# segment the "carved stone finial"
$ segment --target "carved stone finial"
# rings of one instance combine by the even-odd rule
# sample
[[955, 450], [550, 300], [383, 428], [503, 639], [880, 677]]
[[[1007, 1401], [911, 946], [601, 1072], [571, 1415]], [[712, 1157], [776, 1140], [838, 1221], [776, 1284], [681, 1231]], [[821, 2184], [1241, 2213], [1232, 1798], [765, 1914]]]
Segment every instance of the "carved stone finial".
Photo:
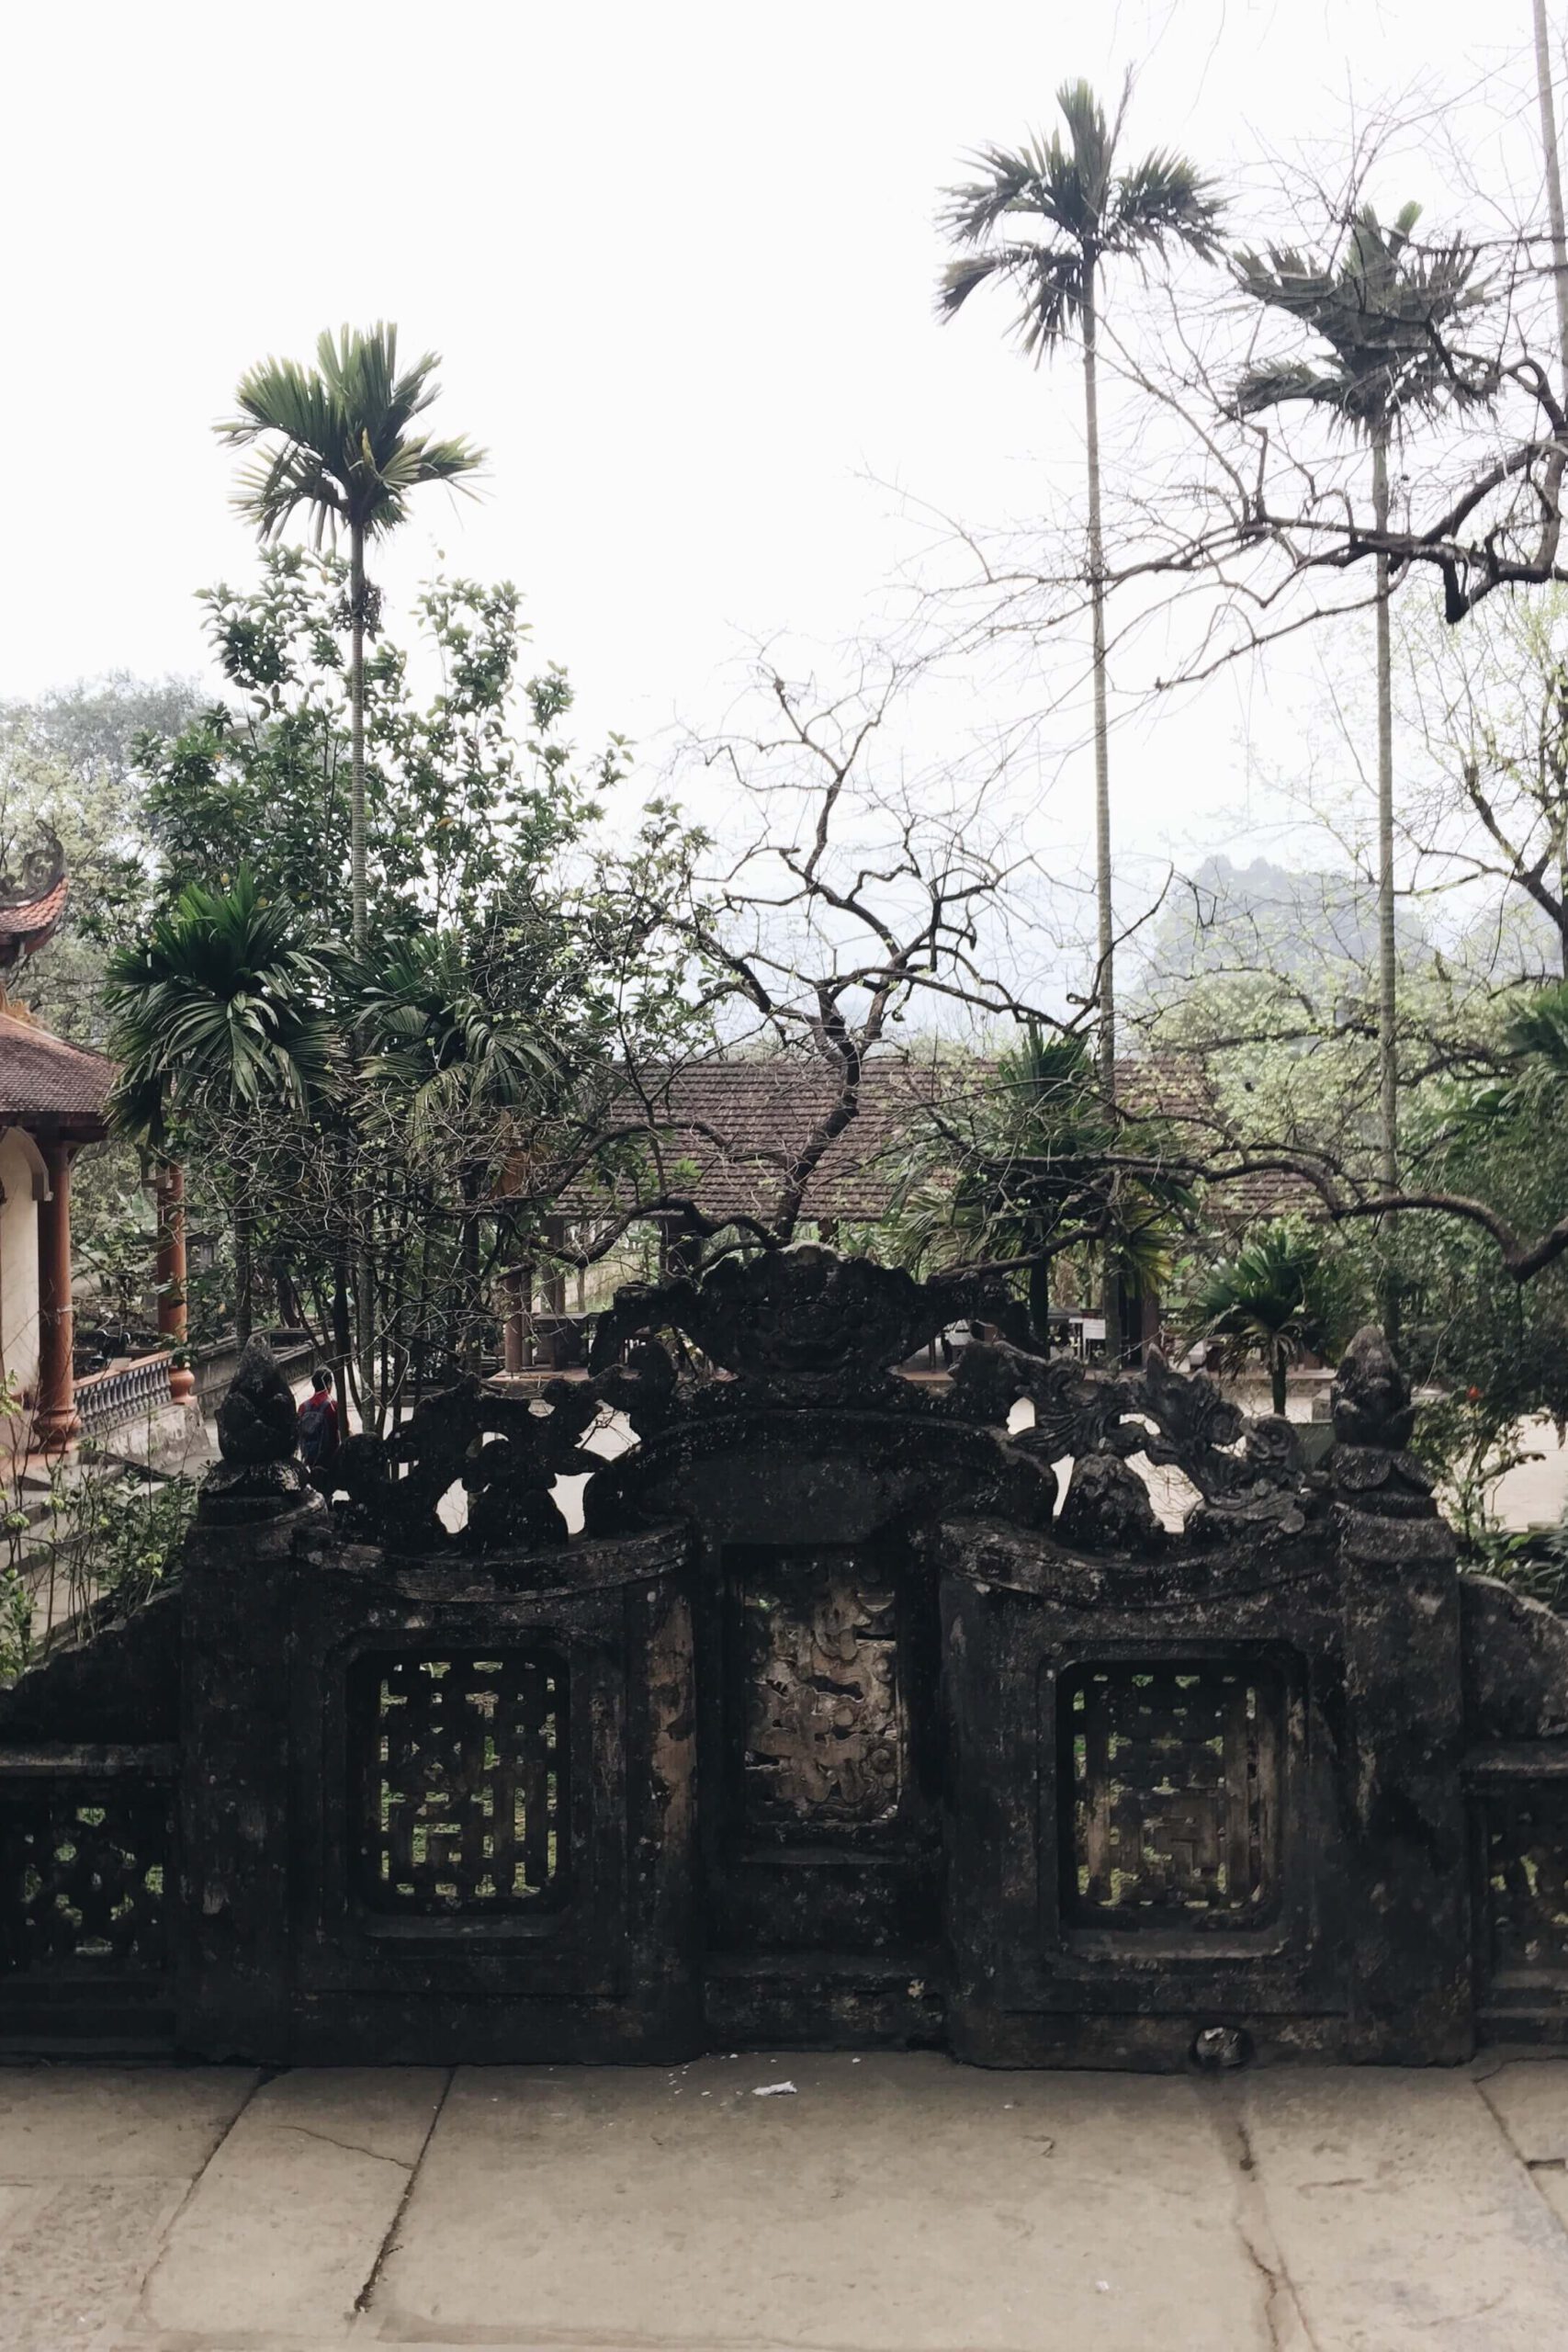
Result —
[[1409, 1384], [1380, 1329], [1367, 1325], [1354, 1336], [1340, 1364], [1333, 1393], [1333, 1423], [1337, 1442], [1327, 1459], [1341, 1541], [1351, 1556], [1372, 1561], [1380, 1567], [1412, 1567], [1427, 1561], [1451, 1561], [1452, 1538], [1440, 1520], [1429, 1474], [1407, 1449], [1416, 1412]]
[[1380, 1447], [1396, 1452], [1407, 1445], [1414, 1427], [1415, 1412], [1409, 1384], [1399, 1366], [1382, 1329], [1370, 1324], [1359, 1330], [1350, 1341], [1339, 1366], [1333, 1391], [1333, 1427], [1340, 1444]]
[[1064, 1544], [1091, 1553], [1123, 1553], [1143, 1558], [1167, 1548], [1168, 1533], [1154, 1509], [1147, 1487], [1138, 1474], [1113, 1453], [1087, 1453], [1074, 1463], [1066, 1497], [1055, 1530]]
[[297, 1460], [297, 1419], [292, 1392], [265, 1340], [254, 1338], [246, 1346], [216, 1417], [221, 1463], [207, 1475], [201, 1493], [201, 1515], [209, 1521], [272, 1517], [297, 1505], [305, 1490], [305, 1476]]
[[220, 1449], [225, 1462], [250, 1464], [293, 1459], [297, 1449], [297, 1418], [292, 1393], [265, 1341], [254, 1337], [246, 1345], [217, 1415]]

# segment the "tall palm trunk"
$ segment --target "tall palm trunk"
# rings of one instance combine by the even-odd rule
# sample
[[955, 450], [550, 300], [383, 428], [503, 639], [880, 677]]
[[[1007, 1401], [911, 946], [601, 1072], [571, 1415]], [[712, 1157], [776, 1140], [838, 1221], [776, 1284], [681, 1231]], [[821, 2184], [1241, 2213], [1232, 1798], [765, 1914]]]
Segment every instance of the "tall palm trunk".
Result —
[[363, 954], [367, 942], [367, 915], [365, 758], [365, 623], [366, 586], [364, 526], [355, 521], [351, 531], [351, 652], [350, 683], [352, 763], [351, 794], [351, 878], [353, 942], [356, 952]]
[[253, 1214], [247, 1204], [240, 1203], [233, 1207], [232, 1221], [236, 1276], [235, 1321], [236, 1340], [242, 1349], [248, 1343], [253, 1334], [254, 1282]]
[[1093, 264], [1086, 271], [1083, 347], [1089, 506], [1089, 565], [1091, 605], [1098, 930], [1097, 990], [1100, 1001], [1099, 1054], [1101, 1086], [1108, 1102], [1113, 1100], [1115, 1089], [1114, 927], [1113, 922], [1104, 602], [1105, 598], [1098, 400], [1096, 289]]
[[1562, 393], [1568, 401], [1568, 225], [1565, 220], [1545, 0], [1533, 0], [1534, 37], [1546, 188], [1551, 240]]
[[[1378, 1001], [1379, 1091], [1379, 1175], [1382, 1187], [1391, 1193], [1398, 1187], [1398, 1114], [1397, 986], [1393, 855], [1393, 780], [1390, 610], [1391, 567], [1387, 552], [1380, 549], [1376, 559], [1376, 683], [1378, 755], [1378, 876], [1377, 890], [1379, 997]], [[1389, 522], [1388, 427], [1380, 425], [1372, 441], [1374, 516], [1380, 537], [1386, 537]], [[1382, 1307], [1385, 1328], [1393, 1338], [1398, 1319], [1397, 1280], [1391, 1269], [1385, 1277]]]
[[[1551, 236], [1559, 346], [1561, 397], [1568, 404], [1568, 224], [1565, 214], [1545, 0], [1533, 0], [1533, 25], [1544, 174]], [[1560, 902], [1568, 904], [1568, 852], [1559, 854]], [[1560, 958], [1563, 978], [1568, 979], [1568, 925], [1560, 925]], [[1565, 462], [1560, 458], [1554, 462], [1557, 493], [1560, 500]]]
[[[1099, 1000], [1099, 1067], [1100, 1089], [1107, 1108], [1113, 1110], [1116, 1096], [1114, 951], [1108, 719], [1106, 682], [1105, 594], [1099, 426], [1097, 356], [1096, 266], [1090, 257], [1084, 272], [1083, 354], [1089, 506], [1089, 560], [1092, 632], [1097, 906], [1098, 911], [1096, 989]], [[1104, 1281], [1105, 1356], [1112, 1367], [1121, 1362], [1122, 1345], [1118, 1270], [1109, 1250]]]
[[[363, 956], [368, 945], [365, 763], [365, 696], [366, 581], [364, 525], [355, 519], [351, 526], [351, 653], [350, 674], [351, 735], [351, 889], [353, 944], [357, 955]], [[355, 1278], [356, 1314], [356, 1351], [361, 1423], [364, 1430], [379, 1433], [380, 1419], [377, 1388], [377, 1340], [371, 1228], [375, 1206], [357, 1170], [353, 1187], [355, 1227]]]
[[[1049, 1353], [1050, 1329], [1051, 1265], [1048, 1258], [1042, 1255], [1030, 1269], [1028, 1279], [1028, 1311], [1032, 1335], [1043, 1353]], [[1044, 1232], [1037, 1229], [1033, 1237], [1036, 1247], [1043, 1247], [1046, 1238]]]

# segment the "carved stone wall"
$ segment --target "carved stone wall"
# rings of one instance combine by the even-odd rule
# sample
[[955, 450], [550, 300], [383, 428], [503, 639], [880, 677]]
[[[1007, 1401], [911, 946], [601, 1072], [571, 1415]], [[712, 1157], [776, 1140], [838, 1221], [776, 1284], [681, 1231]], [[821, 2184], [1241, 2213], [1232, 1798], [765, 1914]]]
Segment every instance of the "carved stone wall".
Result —
[[[1379, 1334], [1358, 1335], [1336, 1385], [1334, 1453], [1309, 1472], [1286, 1423], [1247, 1419], [1212, 1384], [1165, 1366], [1102, 1376], [996, 1341], [967, 1347], [948, 1389], [908, 1383], [893, 1367], [984, 1296], [805, 1249], [622, 1295], [598, 1332], [589, 1373], [527, 1399], [470, 1381], [425, 1404], [388, 1441], [351, 1440], [323, 1498], [295, 1462], [292, 1398], [262, 1349], [242, 1363], [182, 1577], [142, 1618], [54, 1652], [0, 1701], [0, 2037], [157, 2045], [263, 2061], [668, 2058], [746, 2041], [943, 2043], [977, 2064], [1179, 2066], [1237, 2059], [1456, 2060], [1484, 2032], [1568, 2039], [1568, 1625], [1484, 1579], [1463, 1577], [1410, 1441], [1413, 1400]], [[1179, 1530], [1154, 1513], [1136, 1461], [1179, 1470], [1197, 1498]], [[553, 1488], [583, 1476], [584, 1533], [570, 1539]], [[635, 1442], [612, 1460], [593, 1444], [612, 1415]]]

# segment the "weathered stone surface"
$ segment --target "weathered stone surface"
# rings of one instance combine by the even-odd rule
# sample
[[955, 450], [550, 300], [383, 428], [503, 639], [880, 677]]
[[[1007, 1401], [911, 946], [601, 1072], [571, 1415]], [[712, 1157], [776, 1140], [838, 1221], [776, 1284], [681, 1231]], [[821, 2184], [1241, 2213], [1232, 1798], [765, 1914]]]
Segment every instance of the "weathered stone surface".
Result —
[[75, 2065], [22, 2065], [0, 2067], [0, 2179], [29, 2182], [89, 2174], [107, 2178], [192, 2178], [202, 2169], [249, 2098], [258, 2077], [251, 2068]]
[[1551, 1610], [1495, 1579], [1468, 1575], [1461, 1579], [1467, 1731], [1473, 1740], [1518, 1741], [1568, 1736], [1568, 1624]]
[[231, 1382], [218, 1410], [217, 1423], [221, 1459], [232, 1464], [255, 1464], [293, 1460], [297, 1451], [297, 1418], [292, 1391], [265, 1340], [254, 1337], [243, 1351]]
[[185, 2180], [163, 2177], [77, 2179], [56, 2181], [15, 2230], [0, 2237], [0, 2341], [8, 2352], [64, 2352], [69, 2346], [116, 2346], [126, 2343], [141, 2285], [155, 2258], [164, 2232], [188, 2190]]
[[177, 1580], [164, 1589], [120, 1623], [96, 1632], [86, 1642], [50, 1649], [0, 1696], [0, 1743], [138, 1744], [168, 1742], [177, 1737], [183, 1593]]
[[1477, 2086], [1464, 2075], [1326, 2070], [1256, 2075], [1240, 2086], [1240, 2109], [1269, 2222], [1314, 2347], [1325, 2352], [1529, 2352], [1561, 2343], [1568, 2328], [1568, 2239], [1513, 2156]]
[[[593, 1374], [528, 1395], [468, 1379], [429, 1399], [389, 1436], [344, 1445], [336, 1509], [300, 1487], [290, 1394], [265, 1351], [248, 1351], [223, 1413], [224, 1454], [187, 1549], [179, 1608], [178, 1846], [169, 1837], [170, 1754], [73, 1755], [88, 1708], [24, 1700], [39, 1752], [0, 1740], [0, 2031], [31, 2043], [156, 2046], [280, 2064], [667, 2059], [739, 2040], [850, 2048], [939, 2041], [989, 2066], [1187, 2068], [1215, 2036], [1243, 2057], [1430, 2063], [1468, 2057], [1477, 2019], [1568, 2033], [1568, 1822], [1558, 1728], [1568, 1724], [1568, 1645], [1556, 1623], [1484, 1591], [1462, 1600], [1452, 1541], [1410, 1440], [1410, 1390], [1379, 1333], [1359, 1332], [1339, 1370], [1329, 1464], [1306, 1469], [1292, 1430], [1163, 1363], [1105, 1375], [996, 1340], [968, 1347], [951, 1389], [898, 1378], [894, 1363], [961, 1309], [961, 1291], [809, 1248], [723, 1263], [704, 1283], [628, 1288], [596, 1333]], [[101, 1702], [118, 1657], [105, 1637], [79, 1668]], [[1166, 1526], [1134, 1461], [1184, 1487]], [[583, 1481], [581, 1538], [570, 1539], [551, 1489]], [[595, 1444], [608, 1410], [636, 1440], [611, 1461]], [[1072, 1462], [1059, 1518], [1053, 1464]], [[1007, 1435], [1026, 1399], [1034, 1429]]]
[[1156, 1515], [1147, 1487], [1135, 1472], [1112, 1455], [1091, 1453], [1076, 1460], [1057, 1529], [1062, 1543], [1093, 1552], [1119, 1552], [1143, 1557], [1165, 1549], [1167, 1532]]
[[[835, 2352], [1025, 2352], [1091, 2345], [1105, 2352], [1263, 2352], [1265, 2285], [1233, 2221], [1234, 2178], [1195, 2085], [968, 2074], [934, 2056], [711, 2060], [670, 2073], [472, 2071], [457, 2075], [367, 2313], [390, 2340], [833, 2347]], [[755, 2087], [789, 2079], [795, 2094], [757, 2098]]]
[[1568, 2062], [1554, 2059], [1515, 2061], [1494, 2071], [1478, 2071], [1479, 2086], [1515, 2151], [1525, 2164], [1568, 2165]]
[[625, 1287], [595, 1333], [593, 1369], [607, 1368], [627, 1340], [671, 1328], [691, 1338], [711, 1360], [758, 1388], [784, 1390], [801, 1401], [875, 1402], [886, 1386], [888, 1370], [958, 1318], [993, 1298], [994, 1286], [979, 1283], [919, 1283], [903, 1271], [805, 1244], [750, 1260], [724, 1259], [699, 1285], [689, 1281]]
[[252, 2099], [178, 2216], [145, 2290], [141, 2317], [147, 2326], [197, 2336], [248, 2333], [305, 2335], [314, 2342], [345, 2330], [400, 2207], [446, 2086], [446, 2075], [433, 2071], [321, 2069], [286, 2074], [266, 2084]]
[[379, 2071], [276, 2076], [254, 2096], [193, 2187], [185, 2176], [94, 2176], [100, 2162], [123, 2163], [144, 2122], [150, 2079], [182, 2087], [208, 2129], [183, 2142], [144, 2137], [140, 2157], [194, 2162], [208, 2144], [209, 2070], [31, 2069], [61, 2113], [33, 2152], [56, 2168], [26, 2183], [0, 2182], [0, 2344], [6, 2352], [318, 2352], [328, 2345], [704, 2346], [704, 2352], [1551, 2352], [1565, 2338], [1568, 2175], [1561, 2146], [1568, 2062], [1510, 2064], [1482, 2082], [1461, 2074], [1360, 2069], [1153, 2081], [1090, 2075], [980, 2074], [932, 2057], [746, 2054], [668, 2070], [489, 2068], [460, 2074], [427, 2141], [442, 2076]]
[[265, 1341], [256, 1337], [246, 1345], [216, 1417], [221, 1460], [204, 1479], [198, 1506], [201, 1516], [211, 1523], [242, 1523], [281, 1515], [298, 1507], [306, 1492], [305, 1473], [297, 1459], [297, 1413], [291, 1389]]
[[1397, 1450], [1408, 1444], [1415, 1419], [1410, 1387], [1382, 1330], [1371, 1325], [1361, 1328], [1351, 1340], [1338, 1368], [1331, 1408], [1335, 1433], [1340, 1443]]

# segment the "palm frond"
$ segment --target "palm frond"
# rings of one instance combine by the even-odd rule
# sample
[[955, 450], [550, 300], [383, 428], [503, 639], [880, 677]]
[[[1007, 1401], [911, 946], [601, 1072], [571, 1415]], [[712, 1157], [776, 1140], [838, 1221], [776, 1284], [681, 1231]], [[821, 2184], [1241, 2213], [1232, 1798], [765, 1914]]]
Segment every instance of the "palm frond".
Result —
[[1152, 246], [1162, 252], [1168, 243], [1180, 243], [1205, 260], [1217, 257], [1224, 202], [1213, 182], [1201, 175], [1190, 162], [1171, 151], [1155, 151], [1116, 181], [1106, 226], [1104, 250], [1135, 255]]
[[[979, 287], [993, 280], [1010, 285], [1021, 300], [1014, 330], [1022, 350], [1038, 361], [1081, 315], [1097, 264], [1103, 256], [1145, 257], [1179, 244], [1207, 259], [1216, 254], [1223, 199], [1190, 162], [1171, 151], [1157, 151], [1118, 177], [1115, 160], [1127, 95], [1112, 123], [1087, 82], [1064, 84], [1055, 96], [1066, 133], [1031, 137], [1016, 149], [987, 144], [966, 158], [975, 176], [947, 191], [939, 223], [960, 253], [944, 272], [937, 298], [939, 317], [953, 318]], [[1030, 240], [1017, 233], [1031, 220], [1039, 232]]]
[[263, 900], [249, 872], [243, 869], [227, 892], [188, 887], [173, 910], [156, 919], [143, 939], [118, 951], [109, 961], [105, 995], [111, 1020], [111, 1049], [122, 1068], [112, 1108], [122, 1131], [156, 1142], [175, 1102], [218, 1113], [274, 1108], [302, 1118], [332, 1082], [333, 1039], [324, 1007], [324, 967], [286, 903]]
[[1237, 283], [1253, 300], [1285, 314], [1327, 346], [1332, 366], [1303, 370], [1300, 379], [1290, 367], [1255, 368], [1234, 401], [1238, 413], [1253, 413], [1268, 403], [1265, 389], [1272, 372], [1282, 400], [1311, 398], [1334, 410], [1351, 430], [1371, 434], [1396, 431], [1411, 417], [1489, 404], [1497, 396], [1497, 368], [1461, 349], [1454, 340], [1490, 297], [1490, 288], [1475, 279], [1478, 251], [1457, 238], [1422, 251], [1410, 242], [1421, 208], [1408, 203], [1386, 230], [1371, 206], [1362, 206], [1352, 218], [1347, 249], [1337, 266], [1293, 247], [1269, 247], [1265, 256], [1245, 248], [1233, 256]]
[[382, 322], [367, 333], [344, 328], [320, 337], [316, 370], [291, 360], [267, 359], [246, 373], [236, 392], [239, 415], [216, 428], [230, 447], [262, 446], [256, 462], [242, 475], [235, 503], [265, 539], [276, 538], [302, 509], [309, 516], [316, 545], [344, 524], [375, 537], [403, 520], [409, 492], [427, 481], [446, 481], [468, 492], [486, 456], [465, 438], [410, 433], [410, 425], [438, 397], [437, 354], [424, 353], [411, 369], [398, 371], [396, 326]]

